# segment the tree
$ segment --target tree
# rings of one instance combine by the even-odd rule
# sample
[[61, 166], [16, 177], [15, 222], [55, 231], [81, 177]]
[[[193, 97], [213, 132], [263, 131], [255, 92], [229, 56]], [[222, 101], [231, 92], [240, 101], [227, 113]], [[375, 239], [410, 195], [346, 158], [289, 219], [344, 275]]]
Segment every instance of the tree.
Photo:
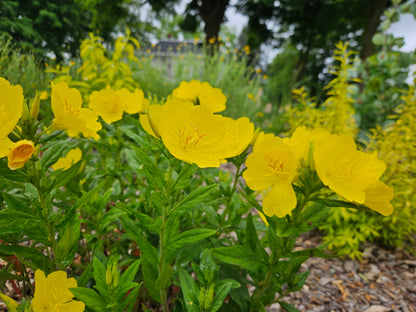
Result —
[[[272, 42], [276, 47], [280, 47], [288, 39], [298, 50], [299, 56], [293, 73], [295, 82], [300, 80], [304, 77], [309, 77], [311, 90], [315, 94], [319, 92], [319, 85], [325, 85], [327, 78], [322, 73], [328, 59], [332, 54], [336, 41], [350, 41], [351, 48], [359, 51], [362, 47], [370, 51], [372, 46], [371, 38], [380, 21], [380, 15], [378, 11], [382, 11], [388, 4], [388, 0], [281, 0], [277, 2], [272, 0], [240, 0], [236, 8], [241, 12], [249, 17], [247, 33], [248, 43], [254, 51], [259, 49], [261, 44], [265, 42]], [[376, 6], [378, 12], [373, 12]], [[368, 19], [371, 14], [372, 20]]]
[[13, 39], [17, 46], [24, 49], [29, 49], [37, 53], [44, 55], [48, 52], [53, 52], [58, 61], [62, 60], [64, 51], [75, 55], [80, 41], [86, 34], [88, 27], [84, 12], [75, 0], [36, 0], [32, 1], [18, 0], [2, 0], [2, 4], [0, 8], [0, 30], [6, 38]]

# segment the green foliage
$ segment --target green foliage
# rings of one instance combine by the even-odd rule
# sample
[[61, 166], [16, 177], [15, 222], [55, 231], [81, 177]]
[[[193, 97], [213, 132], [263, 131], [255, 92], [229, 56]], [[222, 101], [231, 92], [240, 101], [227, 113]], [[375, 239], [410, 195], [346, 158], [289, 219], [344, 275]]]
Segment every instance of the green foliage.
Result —
[[83, 38], [88, 25], [85, 14], [77, 2], [73, 0], [68, 1], [64, 0], [52, 1], [45, 0], [31, 1], [30, 2], [18, 0], [6, 0], [2, 2], [2, 10], [0, 16], [0, 31], [5, 34], [7, 38], [12, 38], [19, 48], [25, 49], [41, 55], [46, 56], [47, 52], [53, 52], [58, 61], [63, 60], [63, 53], [71, 53], [73, 56], [77, 50], [79, 41]]
[[293, 90], [294, 97], [298, 104], [287, 108], [286, 114], [290, 129], [289, 133], [293, 132], [297, 127], [302, 126], [309, 128], [321, 127], [333, 133], [341, 134], [348, 134], [352, 135], [356, 133], [357, 129], [354, 112], [352, 105], [353, 100], [352, 95], [356, 89], [352, 83], [357, 80], [354, 76], [354, 65], [351, 56], [357, 53], [348, 50], [348, 43], [345, 44], [341, 43], [337, 43], [333, 58], [339, 64], [329, 68], [334, 77], [325, 88], [328, 96], [324, 103], [321, 104], [315, 103], [314, 98], [309, 98], [307, 93], [304, 87]]
[[262, 106], [260, 99], [263, 76], [254, 69], [249, 63], [247, 51], [239, 51], [229, 42], [224, 42], [224, 46], [212, 55], [206, 54], [205, 47], [201, 47], [196, 41], [192, 43], [185, 43], [179, 46], [178, 51], [183, 48], [186, 52], [168, 51], [164, 53], [150, 50], [142, 50], [140, 62], [133, 70], [133, 77], [140, 85], [146, 94], [156, 96], [160, 98], [166, 98], [183, 80], [188, 81], [193, 79], [207, 82], [214, 87], [220, 88], [227, 97], [227, 108], [223, 115], [235, 118], [243, 116], [253, 118]]
[[14, 84], [20, 84], [24, 90], [25, 96], [34, 96], [36, 90], [42, 91], [46, 89], [49, 83], [48, 81], [49, 75], [42, 71], [40, 61], [32, 54], [28, 53], [24, 53], [15, 46], [14, 42], [10, 40], [4, 41], [0, 40], [0, 76], [5, 78]]

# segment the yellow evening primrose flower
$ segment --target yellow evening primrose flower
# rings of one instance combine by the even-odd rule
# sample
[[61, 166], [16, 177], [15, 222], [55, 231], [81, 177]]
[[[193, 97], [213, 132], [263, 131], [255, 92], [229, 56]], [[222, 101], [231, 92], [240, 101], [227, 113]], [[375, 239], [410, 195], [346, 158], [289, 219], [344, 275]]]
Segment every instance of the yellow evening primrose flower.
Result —
[[26, 162], [30, 159], [32, 155], [35, 150], [35, 147], [33, 142], [28, 140], [20, 140], [19, 142], [13, 143], [8, 154], [8, 167], [12, 170], [14, 170], [22, 168]]
[[74, 164], [81, 160], [82, 156], [82, 152], [79, 148], [75, 148], [75, 149], [70, 150], [65, 157], [58, 159], [58, 161], [50, 167], [55, 170], [61, 169], [66, 170], [68, 169]]
[[365, 191], [373, 184], [377, 182], [385, 169], [385, 163], [377, 158], [377, 154], [367, 154], [357, 150], [355, 143], [352, 137], [345, 135], [329, 135], [314, 146], [314, 162], [317, 173], [323, 183], [335, 192], [351, 202], [355, 202], [359, 204], [364, 204], [366, 197]]
[[109, 124], [122, 119], [124, 110], [124, 108], [121, 103], [117, 94], [109, 85], [106, 88], [99, 91], [93, 91], [89, 99], [89, 107], [99, 115], [105, 122]]
[[99, 137], [97, 133], [102, 127], [98, 121], [97, 123], [98, 115], [93, 110], [86, 108], [82, 108], [82, 98], [80, 92], [74, 88], [69, 88], [67, 82], [60, 82], [57, 84], [52, 83], [51, 105], [55, 118], [53, 122], [56, 130], [66, 130], [68, 135], [72, 137], [78, 136], [81, 132], [86, 137], [91, 137], [98, 141]]
[[0, 138], [5, 138], [14, 128], [22, 115], [23, 109], [23, 90], [21, 86], [17, 85], [11, 86], [9, 82], [3, 78], [0, 77]]
[[226, 144], [225, 157], [223, 158], [230, 158], [241, 154], [247, 147], [251, 142], [253, 138], [254, 132], [254, 124], [246, 117], [242, 117], [236, 120], [229, 118], [224, 117], [226, 122], [225, 139], [224, 143]]
[[225, 139], [227, 124], [225, 117], [219, 115], [215, 115], [200, 105], [194, 105], [190, 102], [172, 98], [166, 102], [161, 110], [159, 128], [160, 135], [165, 146], [173, 156], [189, 163], [196, 163], [200, 168], [211, 167], [219, 167], [226, 155], [225, 148]]
[[124, 111], [129, 114], [134, 114], [142, 112], [148, 105], [148, 100], [144, 98], [144, 91], [136, 88], [134, 92], [130, 92], [128, 89], [124, 88], [118, 90], [116, 92], [120, 99]]
[[69, 289], [77, 287], [77, 281], [73, 278], [67, 278], [66, 272], [62, 271], [56, 271], [50, 274], [46, 277], [44, 272], [38, 269], [35, 273], [35, 291], [31, 306], [34, 312], [54, 311], [59, 312], [81, 312], [85, 310], [85, 304], [80, 301], [73, 300], [74, 296]]
[[259, 191], [265, 190], [271, 188], [271, 189], [265, 196], [263, 202], [263, 211], [268, 216], [276, 215], [282, 217], [291, 212], [296, 206], [297, 202], [295, 193], [291, 183], [292, 183], [296, 175], [297, 167], [297, 161], [295, 156], [291, 149], [282, 139], [271, 134], [266, 134], [260, 133], [253, 147], [253, 151], [247, 158], [246, 162], [247, 170], [243, 172], [243, 176], [247, 184], [252, 190]]
[[180, 99], [190, 101], [194, 103], [194, 104], [198, 104], [204, 107], [208, 110], [212, 112], [220, 112], [226, 109], [226, 97], [221, 89], [212, 87], [208, 82], [202, 82], [195, 80], [191, 80], [190, 82], [182, 81], [178, 87], [172, 91], [172, 96]]

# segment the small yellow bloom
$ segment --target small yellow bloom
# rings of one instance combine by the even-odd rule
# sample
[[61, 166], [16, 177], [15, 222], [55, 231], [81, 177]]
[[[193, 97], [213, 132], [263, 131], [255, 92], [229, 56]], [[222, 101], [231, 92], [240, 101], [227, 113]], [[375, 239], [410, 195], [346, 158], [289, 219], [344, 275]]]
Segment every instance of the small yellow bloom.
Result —
[[108, 85], [105, 89], [98, 91], [93, 91], [89, 99], [90, 103], [89, 102], [89, 107], [100, 116], [101, 116], [104, 121], [109, 124], [122, 119], [123, 113], [123, 107], [116, 92]]
[[82, 156], [82, 152], [79, 148], [75, 148], [75, 149], [70, 150], [65, 157], [61, 158], [54, 164], [51, 167], [55, 170], [61, 169], [66, 170], [68, 169], [74, 164], [81, 160]]
[[352, 137], [345, 135], [331, 135], [315, 144], [314, 151], [314, 160], [317, 173], [323, 183], [347, 200], [361, 204], [365, 203], [366, 197], [365, 190], [378, 181], [385, 169], [385, 163], [377, 158], [376, 154], [366, 154], [357, 150], [355, 143]]
[[40, 100], [47, 100], [48, 98], [48, 92], [46, 91], [42, 91], [40, 94]]
[[100, 139], [97, 133], [102, 127], [98, 121], [97, 123], [98, 115], [93, 110], [86, 108], [82, 108], [82, 98], [80, 92], [74, 88], [69, 88], [67, 82], [60, 82], [57, 84], [52, 83], [52, 87], [51, 104], [53, 112], [55, 116], [54, 123], [55, 129], [60, 130], [66, 130], [69, 136], [73, 137], [77, 136], [81, 133], [86, 137], [91, 137], [96, 140]]
[[227, 124], [226, 125], [224, 142], [226, 147], [225, 152], [224, 158], [230, 158], [241, 154], [248, 146], [251, 142], [253, 138], [254, 132], [254, 124], [246, 117], [241, 117], [240, 119], [234, 120], [230, 118], [224, 118]]
[[14, 170], [22, 168], [26, 162], [30, 159], [32, 155], [35, 150], [34, 144], [32, 141], [26, 140], [20, 140], [12, 145], [8, 154], [8, 167], [12, 170]]
[[19, 85], [11, 86], [9, 82], [3, 78], [0, 77], [0, 138], [6, 137], [14, 128], [22, 115], [23, 109], [23, 88]]
[[297, 164], [296, 158], [290, 147], [280, 138], [273, 135], [260, 133], [253, 147], [253, 151], [247, 158], [246, 162], [247, 170], [242, 174], [248, 186], [255, 191], [262, 191], [271, 188], [263, 200], [263, 211], [268, 216], [276, 215], [282, 217], [291, 212], [296, 206], [297, 201], [295, 193], [291, 184], [296, 176]]
[[226, 97], [221, 89], [212, 87], [208, 82], [202, 82], [195, 80], [191, 80], [190, 82], [182, 81], [178, 87], [172, 91], [172, 96], [183, 100], [187, 100], [192, 102], [196, 104], [199, 104], [212, 112], [220, 112], [226, 109]]
[[268, 79], [268, 75], [266, 74], [264, 74], [263, 77], [264, 80]]
[[85, 304], [80, 301], [73, 300], [74, 296], [69, 289], [77, 287], [77, 281], [73, 278], [67, 278], [66, 272], [62, 271], [57, 271], [50, 274], [46, 277], [44, 272], [38, 269], [35, 273], [35, 289], [34, 298], [32, 301], [32, 306], [33, 312], [53, 311], [66, 312], [81, 312], [85, 310]]
[[112, 123], [116, 121], [121, 120], [123, 116], [123, 112], [126, 112], [130, 114], [134, 114], [142, 111], [147, 104], [147, 100], [144, 98], [144, 94], [142, 90], [137, 89], [132, 93], [128, 89], [124, 88], [114, 91], [109, 85], [105, 89], [92, 92], [90, 99], [90, 108], [94, 110], [99, 116], [101, 116], [106, 123]]

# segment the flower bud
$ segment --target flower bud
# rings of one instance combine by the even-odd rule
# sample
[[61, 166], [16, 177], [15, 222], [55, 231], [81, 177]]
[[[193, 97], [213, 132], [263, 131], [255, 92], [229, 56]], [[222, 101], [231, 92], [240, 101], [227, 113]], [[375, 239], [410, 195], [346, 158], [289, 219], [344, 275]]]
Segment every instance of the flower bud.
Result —
[[39, 114], [40, 104], [40, 93], [36, 92], [36, 96], [35, 97], [32, 101], [31, 105], [30, 106], [30, 118], [33, 120], [37, 120], [38, 114]]
[[23, 167], [26, 162], [30, 159], [32, 155], [35, 150], [35, 147], [33, 142], [28, 140], [21, 140], [15, 143], [14, 143], [9, 152], [8, 157], [8, 166], [11, 170], [15, 170]]

